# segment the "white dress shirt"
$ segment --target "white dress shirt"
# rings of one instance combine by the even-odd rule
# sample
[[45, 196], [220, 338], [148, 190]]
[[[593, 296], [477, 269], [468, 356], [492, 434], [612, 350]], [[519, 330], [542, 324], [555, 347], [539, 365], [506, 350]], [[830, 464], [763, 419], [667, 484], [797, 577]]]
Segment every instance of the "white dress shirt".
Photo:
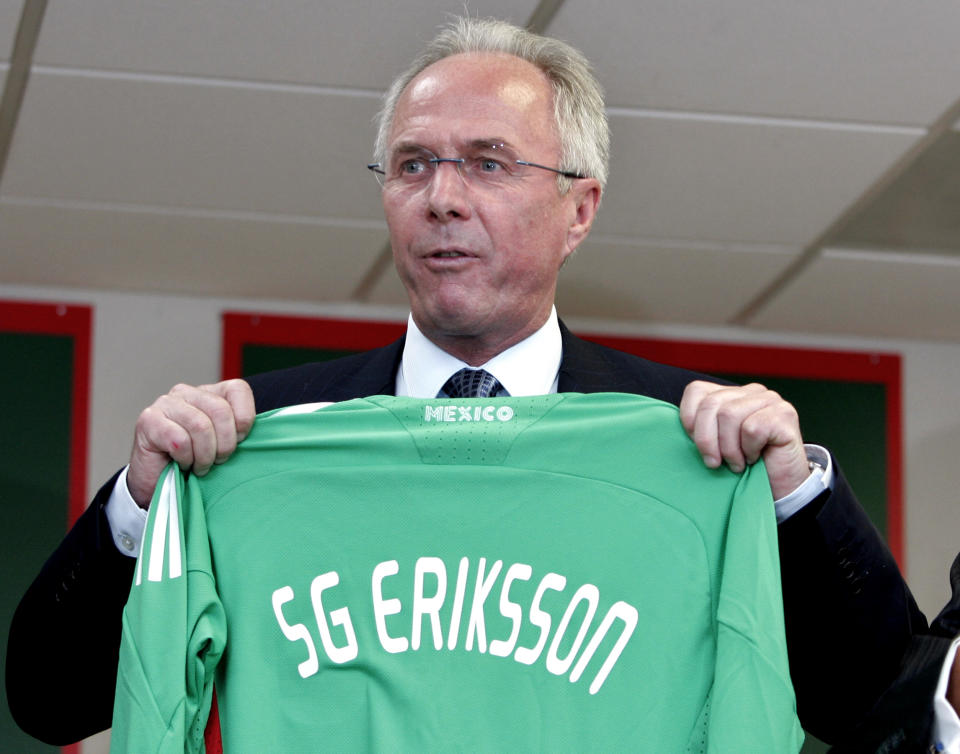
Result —
[[940, 677], [934, 698], [934, 723], [933, 727], [934, 745], [935, 750], [947, 754], [960, 754], [960, 716], [946, 698], [946, 693], [954, 660], [960, 646], [960, 637], [954, 640], [949, 650]]
[[407, 333], [400, 366], [396, 380], [396, 395], [420, 398], [435, 398], [451, 375], [465, 367], [482, 368], [494, 376], [511, 396], [529, 396], [556, 393], [559, 369], [562, 353], [561, 336], [556, 311], [553, 307], [549, 318], [541, 328], [522, 341], [500, 353], [484, 364], [473, 367], [442, 350], [422, 334], [411, 315], [408, 319]]

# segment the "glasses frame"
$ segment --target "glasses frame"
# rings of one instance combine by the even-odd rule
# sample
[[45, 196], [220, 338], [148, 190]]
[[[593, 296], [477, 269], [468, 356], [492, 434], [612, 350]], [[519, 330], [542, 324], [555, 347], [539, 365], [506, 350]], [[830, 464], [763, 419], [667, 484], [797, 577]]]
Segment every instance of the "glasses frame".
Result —
[[[519, 159], [511, 162], [518, 165], [536, 168], [552, 172], [570, 179], [585, 179], [587, 176], [577, 172], [569, 171]], [[382, 163], [378, 162], [366, 164], [367, 169], [374, 173], [382, 187], [386, 186], [386, 173], [383, 169]], [[454, 163], [459, 166], [465, 163], [465, 158], [447, 158], [434, 156], [425, 160], [434, 165], [438, 165], [445, 162]], [[458, 166], [457, 170], [462, 179], [463, 175]], [[424, 151], [429, 153], [429, 149]], [[379, 176], [384, 176], [383, 180]]]

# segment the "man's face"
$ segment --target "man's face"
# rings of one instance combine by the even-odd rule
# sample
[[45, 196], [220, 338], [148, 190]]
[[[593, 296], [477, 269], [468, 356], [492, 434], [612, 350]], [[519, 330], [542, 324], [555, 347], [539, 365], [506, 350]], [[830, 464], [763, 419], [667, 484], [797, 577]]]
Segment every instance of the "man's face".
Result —
[[[387, 183], [382, 194], [396, 267], [409, 296], [413, 316], [419, 328], [437, 344], [476, 364], [528, 336], [545, 322], [554, 298], [559, 267], [589, 230], [599, 197], [599, 185], [593, 179], [575, 180], [573, 189], [561, 197], [554, 172], [529, 168], [521, 177], [494, 188], [475, 181], [463, 181], [454, 163], [439, 163], [430, 182], [413, 188]], [[552, 93], [546, 77], [534, 66], [510, 55], [468, 54], [449, 57], [427, 68], [408, 85], [398, 103], [388, 142], [388, 154], [422, 148], [439, 157], [459, 157], [475, 149], [477, 143], [502, 144], [520, 159], [554, 167], [559, 165], [560, 146], [554, 123]]]

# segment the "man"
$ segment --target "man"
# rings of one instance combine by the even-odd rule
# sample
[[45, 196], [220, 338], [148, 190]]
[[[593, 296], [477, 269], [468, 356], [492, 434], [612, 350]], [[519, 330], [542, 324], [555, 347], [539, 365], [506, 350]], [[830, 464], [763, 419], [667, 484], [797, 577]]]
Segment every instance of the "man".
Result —
[[863, 717], [892, 677], [912, 633], [926, 625], [892, 559], [826, 451], [803, 445], [794, 408], [762, 386], [720, 386], [693, 374], [579, 341], [557, 321], [553, 303], [559, 268], [589, 233], [606, 179], [609, 139], [601, 91], [582, 56], [567, 46], [500, 23], [463, 21], [439, 36], [389, 90], [381, 116], [374, 169], [383, 175], [383, 201], [397, 270], [409, 294], [411, 314], [406, 338], [385, 348], [335, 361], [198, 387], [179, 385], [145, 409], [137, 421], [129, 468], [106, 484], [26, 594], [12, 625], [7, 668], [11, 707], [20, 725], [53, 744], [71, 741], [109, 726], [122, 607], [129, 589], [138, 532], [124, 520], [124, 506], [145, 508], [161, 471], [171, 458], [200, 476], [230, 455], [252, 426], [255, 411], [312, 401], [337, 401], [383, 393], [426, 397], [450, 394], [446, 380], [463, 367], [482, 367], [496, 378], [495, 390], [512, 395], [613, 391], [642, 394], [679, 405], [682, 422], [710, 468], [726, 463], [736, 471], [763, 457], [777, 504], [789, 653], [801, 720], [808, 729], [829, 741]]

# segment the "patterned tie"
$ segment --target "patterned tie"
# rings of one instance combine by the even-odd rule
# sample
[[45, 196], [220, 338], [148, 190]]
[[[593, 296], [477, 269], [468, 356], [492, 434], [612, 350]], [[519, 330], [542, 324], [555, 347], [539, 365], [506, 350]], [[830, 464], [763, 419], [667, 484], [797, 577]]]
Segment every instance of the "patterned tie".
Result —
[[497, 395], [501, 393], [506, 394], [504, 388], [493, 375], [482, 369], [463, 368], [451, 376], [441, 389], [441, 393], [450, 398], [484, 398]]

